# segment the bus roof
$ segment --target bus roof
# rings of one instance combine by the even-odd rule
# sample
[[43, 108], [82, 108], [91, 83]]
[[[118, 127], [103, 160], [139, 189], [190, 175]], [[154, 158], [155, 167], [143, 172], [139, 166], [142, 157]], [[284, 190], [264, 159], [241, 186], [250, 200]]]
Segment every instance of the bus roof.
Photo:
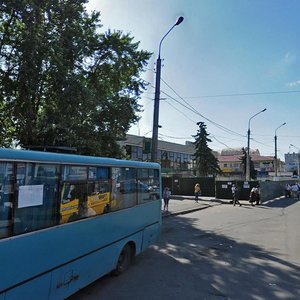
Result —
[[103, 157], [89, 156], [71, 154], [57, 153], [37, 151], [0, 148], [0, 161], [13, 161], [36, 162], [66, 164], [92, 165], [113, 166], [120, 167], [118, 166], [128, 167], [153, 168], [160, 169], [159, 163], [134, 161]]

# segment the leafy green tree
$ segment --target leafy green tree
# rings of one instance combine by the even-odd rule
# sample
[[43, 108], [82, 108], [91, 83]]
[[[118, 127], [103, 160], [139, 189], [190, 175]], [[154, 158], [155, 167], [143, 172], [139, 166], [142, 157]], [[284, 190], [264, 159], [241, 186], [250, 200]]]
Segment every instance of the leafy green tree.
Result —
[[119, 139], [124, 139], [130, 125], [138, 120], [137, 114], [141, 109], [138, 100], [145, 87], [145, 82], [140, 78], [140, 74], [144, 69], [151, 54], [146, 51], [138, 50], [139, 42], [133, 42], [133, 37], [119, 31], [100, 33], [100, 13], [94, 11], [89, 15], [85, 9], [86, 0], [21, 0], [17, 1], [0, 1], [0, 86], [0, 116], [7, 116], [2, 128], [7, 136], [6, 140], [0, 140], [1, 145], [6, 145], [15, 139], [21, 147], [32, 146], [65, 146], [76, 147], [79, 153], [92, 155], [121, 156], [121, 151], [117, 143]]
[[[240, 158], [241, 164], [243, 171], [244, 175], [246, 174], [247, 158], [247, 152], [245, 148], [242, 148], [242, 153], [243, 153], [241, 157]], [[252, 179], [256, 179], [257, 177], [257, 172], [254, 167], [254, 164], [250, 155], [250, 178]]]
[[218, 159], [214, 155], [212, 151], [208, 146], [208, 142], [212, 142], [206, 130], [206, 126], [204, 122], [198, 122], [197, 124], [199, 128], [196, 135], [192, 137], [196, 138], [194, 143], [196, 151], [194, 155], [196, 162], [196, 167], [195, 172], [201, 176], [216, 175], [221, 173], [221, 170], [218, 164]]

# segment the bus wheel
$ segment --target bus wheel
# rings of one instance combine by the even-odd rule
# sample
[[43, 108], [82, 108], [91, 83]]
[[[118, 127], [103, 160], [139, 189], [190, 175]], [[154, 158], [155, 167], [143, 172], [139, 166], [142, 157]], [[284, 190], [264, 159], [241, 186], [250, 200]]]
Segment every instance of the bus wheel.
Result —
[[132, 261], [132, 250], [130, 245], [128, 244], [126, 244], [122, 250], [118, 259], [117, 265], [115, 270], [113, 271], [113, 275], [117, 276], [121, 274], [127, 270], [130, 265]]

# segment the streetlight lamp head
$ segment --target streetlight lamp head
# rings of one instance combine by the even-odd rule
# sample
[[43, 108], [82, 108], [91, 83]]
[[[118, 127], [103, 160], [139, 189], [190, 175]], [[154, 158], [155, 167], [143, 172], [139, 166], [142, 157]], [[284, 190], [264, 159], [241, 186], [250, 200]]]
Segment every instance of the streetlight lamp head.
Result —
[[182, 16], [180, 16], [175, 24], [176, 26], [182, 23], [184, 19]]
[[263, 112], [267, 110], [265, 107], [262, 111]]

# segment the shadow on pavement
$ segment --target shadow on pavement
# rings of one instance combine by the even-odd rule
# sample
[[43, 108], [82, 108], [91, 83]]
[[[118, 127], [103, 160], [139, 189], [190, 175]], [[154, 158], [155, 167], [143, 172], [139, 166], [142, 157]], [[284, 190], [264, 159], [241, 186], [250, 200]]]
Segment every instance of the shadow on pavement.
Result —
[[[199, 219], [190, 217], [174, 216], [163, 221], [162, 234], [160, 240], [137, 258], [133, 266], [121, 276], [115, 277], [105, 276], [89, 286], [88, 292], [81, 291], [69, 298], [73, 300], [91, 300], [95, 299], [110, 300], [121, 300], [134, 299], [153, 300], [168, 299], [179, 300], [183, 299], [196, 300], [207, 299], [211, 300], [230, 299], [256, 300], [261, 299], [300, 299], [300, 266], [285, 259], [274, 250], [268, 251], [256, 245], [239, 241], [213, 231], [201, 230], [196, 225]], [[295, 203], [295, 199], [285, 199], [285, 198], [264, 204], [258, 207], [286, 207]]]
[[298, 201], [300, 201], [296, 198], [279, 198], [281, 199], [276, 199], [268, 201], [265, 203], [263, 203], [264, 206], [269, 207], [281, 208], [285, 208], [294, 204]]
[[[170, 261], [159, 267], [153, 260], [151, 263], [153, 268], [160, 269], [155, 274], [160, 278], [170, 278], [173, 287], [167, 285], [170, 295], [175, 296], [171, 299], [183, 299], [188, 293], [188, 288], [193, 288], [199, 291], [199, 299], [300, 299], [300, 266], [283, 259], [275, 252], [268, 251], [255, 245], [237, 241], [221, 234], [197, 229], [193, 224], [198, 219], [174, 217], [173, 221], [163, 226], [162, 235], [163, 239], [158, 243], [156, 248], [149, 250], [155, 252], [155, 256], [160, 256], [159, 261], [165, 260]], [[176, 234], [180, 227], [186, 234]], [[192, 286], [195, 278], [199, 286]], [[170, 268], [169, 264], [175, 264], [175, 270]], [[205, 298], [200, 297], [205, 294]], [[176, 291], [174, 294], [174, 286]]]

